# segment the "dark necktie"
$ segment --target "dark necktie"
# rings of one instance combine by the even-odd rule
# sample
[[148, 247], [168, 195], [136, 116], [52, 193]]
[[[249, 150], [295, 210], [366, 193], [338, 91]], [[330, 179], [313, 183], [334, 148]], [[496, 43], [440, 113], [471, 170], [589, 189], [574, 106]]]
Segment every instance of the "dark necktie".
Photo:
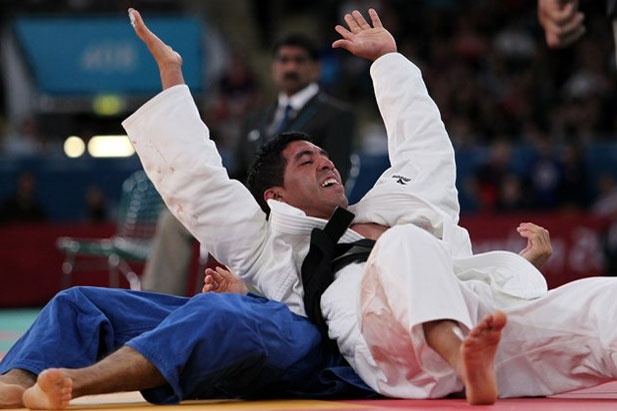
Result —
[[292, 117], [293, 107], [289, 104], [287, 104], [284, 111], [284, 115], [281, 121], [275, 131], [275, 135], [276, 135], [284, 131], [285, 131], [289, 124]]

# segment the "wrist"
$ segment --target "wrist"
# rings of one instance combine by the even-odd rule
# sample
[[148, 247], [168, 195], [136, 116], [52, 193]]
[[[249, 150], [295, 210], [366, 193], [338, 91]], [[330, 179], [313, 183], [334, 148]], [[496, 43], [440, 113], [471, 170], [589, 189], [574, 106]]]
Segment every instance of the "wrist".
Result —
[[185, 84], [181, 68], [179, 65], [173, 65], [169, 65], [165, 67], [160, 67], [160, 74], [162, 86], [164, 90], [172, 87], [178, 85]]

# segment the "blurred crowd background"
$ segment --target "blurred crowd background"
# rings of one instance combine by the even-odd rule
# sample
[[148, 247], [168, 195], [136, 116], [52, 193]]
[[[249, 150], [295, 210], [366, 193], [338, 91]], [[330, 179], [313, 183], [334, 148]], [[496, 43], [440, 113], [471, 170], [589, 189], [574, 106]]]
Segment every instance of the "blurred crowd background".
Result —
[[[88, 17], [107, 16], [125, 18], [128, 6], [140, 9], [146, 17], [180, 15], [199, 19], [203, 32], [203, 87], [196, 93], [202, 114], [223, 154], [234, 149], [240, 120], [273, 95], [269, 72], [272, 43], [284, 32], [299, 31], [312, 35], [322, 47], [323, 73], [319, 83], [330, 93], [354, 105], [360, 122], [355, 151], [369, 155], [381, 155], [386, 150], [384, 132], [373, 98], [367, 63], [329, 47], [336, 35], [333, 28], [349, 10], [376, 7], [397, 40], [400, 51], [421, 67], [430, 92], [438, 105], [457, 152], [459, 167], [459, 188], [463, 213], [532, 210], [590, 209], [616, 193], [614, 158], [617, 125], [617, 76], [614, 64], [612, 38], [603, 2], [582, 1], [587, 23], [587, 34], [572, 47], [557, 51], [547, 49], [536, 17], [536, 2], [519, 0], [385, 0], [381, 1], [213, 0], [148, 0], [111, 2], [100, 0], [3, 0], [2, 5], [3, 60], [17, 58], [6, 51], [14, 20], [23, 17]], [[53, 96], [30, 93], [33, 104], [23, 103], [20, 112], [13, 109], [9, 96], [13, 82], [11, 64], [4, 61], [0, 94], [0, 161], [4, 163], [5, 176], [0, 194], [9, 195], [8, 181], [17, 181], [15, 171], [10, 175], [7, 162], [14, 166], [17, 158], [39, 158], [67, 161], [61, 147], [68, 135], [80, 135], [85, 139], [97, 134], [123, 133], [119, 123], [149, 96], [128, 96], [115, 92], [125, 103], [115, 113], [103, 115], [94, 110], [86, 92], [83, 96]], [[105, 195], [113, 197], [103, 182], [94, 180], [84, 190], [82, 204], [96, 209], [74, 214], [74, 219], [105, 218], [114, 212], [101, 210]], [[54, 58], [57, 50], [48, 50], [50, 60]], [[65, 220], [71, 216], [57, 215]]]

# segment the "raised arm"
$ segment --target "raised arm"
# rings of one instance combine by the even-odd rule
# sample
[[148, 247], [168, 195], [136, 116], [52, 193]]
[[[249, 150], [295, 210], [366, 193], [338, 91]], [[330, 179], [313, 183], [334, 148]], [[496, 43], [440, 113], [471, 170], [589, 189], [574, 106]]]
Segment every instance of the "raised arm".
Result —
[[144, 104], [122, 123], [137, 153], [145, 171], [161, 195], [170, 211], [215, 258], [269, 298], [294, 300], [289, 305], [298, 312], [302, 312], [301, 295], [291, 294], [289, 289], [297, 280], [292, 260], [280, 259], [280, 246], [275, 253], [273, 242], [268, 241], [270, 229], [264, 213], [246, 187], [238, 181], [230, 179], [215, 144], [210, 138], [210, 132], [203, 120], [188, 87], [184, 82], [181, 70], [182, 60], [181, 56], [149, 30], [138, 12], [132, 8], [129, 13], [137, 35], [149, 49], [159, 69], [163, 90]]
[[156, 62], [160, 73], [163, 91], [164, 90], [177, 85], [185, 84], [181, 69], [182, 63], [182, 57], [170, 47], [162, 41], [153, 33], [146, 26], [140, 14], [137, 10], [130, 8], [128, 12], [130, 20], [138, 37], [142, 40], [149, 50]]
[[[441, 236], [439, 227], [441, 218], [434, 213], [427, 217], [426, 204], [444, 213], [454, 222], [458, 221], [459, 207], [456, 186], [456, 172], [453, 148], [437, 107], [431, 98], [424, 83], [420, 69], [398, 51], [394, 38], [383, 26], [375, 10], [369, 9], [370, 23], [358, 11], [345, 15], [346, 28], [337, 25], [335, 29], [343, 37], [333, 43], [333, 47], [340, 47], [357, 56], [373, 61], [370, 70], [378, 106], [387, 132], [389, 157], [392, 167], [385, 172], [374, 187], [363, 199], [364, 203], [380, 197], [382, 192], [391, 193], [395, 184], [399, 185], [397, 190], [409, 200], [421, 200], [422, 204], [408, 204], [401, 209], [399, 219], [394, 212], [390, 214], [391, 220], [379, 223], [392, 225], [403, 222], [413, 222], [425, 226], [425, 220], [429, 219], [436, 235]], [[378, 205], [372, 204], [367, 208], [375, 209]], [[357, 215], [357, 220], [362, 221], [363, 216]], [[420, 210], [416, 216], [414, 210]]]

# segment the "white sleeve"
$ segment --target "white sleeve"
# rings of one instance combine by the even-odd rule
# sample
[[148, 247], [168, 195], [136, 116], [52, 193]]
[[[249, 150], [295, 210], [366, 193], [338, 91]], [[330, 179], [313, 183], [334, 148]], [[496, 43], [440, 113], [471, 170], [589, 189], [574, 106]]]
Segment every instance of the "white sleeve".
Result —
[[458, 193], [456, 187], [456, 169], [453, 148], [437, 107], [431, 98], [423, 81], [420, 69], [402, 55], [397, 53], [389, 53], [376, 60], [370, 68], [377, 102], [387, 131], [389, 155], [393, 173], [400, 172], [411, 179], [410, 184], [415, 192], [450, 216], [454, 221], [458, 221], [459, 210]]
[[162, 196], [169, 209], [184, 225], [218, 260], [227, 265], [249, 282], [258, 283], [255, 279], [246, 276], [258, 272], [253, 266], [267, 243], [268, 225], [264, 214], [250, 193], [240, 182], [229, 179], [214, 142], [210, 139], [208, 128], [202, 121], [197, 108], [187, 86], [181, 85], [167, 89], [153, 98], [122, 123], [141, 160], [144, 169]]

